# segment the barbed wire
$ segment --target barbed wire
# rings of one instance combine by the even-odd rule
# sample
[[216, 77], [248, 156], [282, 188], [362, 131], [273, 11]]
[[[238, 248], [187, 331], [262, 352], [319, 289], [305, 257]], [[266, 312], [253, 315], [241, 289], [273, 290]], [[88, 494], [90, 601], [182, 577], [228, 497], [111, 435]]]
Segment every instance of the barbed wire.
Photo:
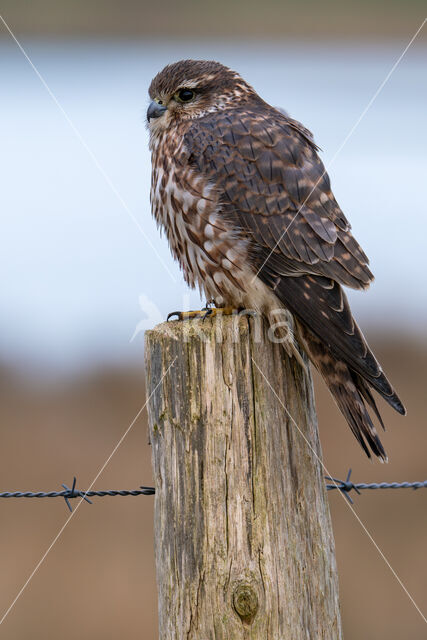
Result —
[[53, 491], [45, 492], [41, 491], [35, 492], [28, 491], [22, 492], [18, 491], [12, 492], [0, 492], [0, 498], [55, 498], [60, 497], [64, 499], [70, 511], [73, 511], [69, 500], [80, 497], [90, 504], [93, 504], [89, 497], [122, 496], [153, 495], [155, 491], [154, 487], [148, 487], [142, 486], [138, 489], [134, 490], [93, 490], [87, 491], [76, 489], [76, 477], [74, 477], [71, 489], [63, 483], [64, 490], [60, 491]]
[[[64, 499], [70, 511], [73, 511], [69, 499], [82, 498], [91, 505], [92, 504], [91, 497], [155, 495], [155, 487], [150, 487], [142, 486], [134, 490], [93, 490], [87, 491], [76, 489], [76, 477], [74, 477], [71, 489], [66, 484], [62, 484], [63, 490], [45, 492], [41, 491], [35, 492], [28, 491], [0, 492], [0, 498], [57, 498], [59, 497]], [[422, 488], [427, 488], [427, 480], [411, 482], [354, 483], [350, 480], [352, 471], [350, 468], [345, 481], [325, 475], [325, 479], [331, 481], [331, 484], [326, 484], [326, 490], [338, 490], [342, 492], [352, 505], [353, 501], [349, 494], [354, 490], [359, 496], [363, 490], [389, 489], [406, 489], [410, 488], [414, 490]]]
[[333, 484], [326, 484], [326, 490], [338, 490], [342, 492], [352, 505], [354, 503], [349, 494], [351, 491], [355, 491], [359, 496], [362, 490], [391, 489], [406, 489], [410, 488], [414, 490], [422, 488], [427, 488], [427, 480], [414, 482], [391, 482], [369, 483], [354, 483], [350, 480], [352, 469], [349, 470], [345, 481], [340, 480], [329, 476], [325, 476], [325, 479], [333, 482]]

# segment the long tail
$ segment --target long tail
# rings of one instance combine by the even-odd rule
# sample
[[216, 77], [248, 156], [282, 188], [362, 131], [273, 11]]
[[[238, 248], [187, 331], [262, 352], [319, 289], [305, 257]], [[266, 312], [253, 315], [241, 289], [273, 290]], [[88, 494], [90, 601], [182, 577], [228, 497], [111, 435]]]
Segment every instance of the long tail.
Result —
[[367, 408], [371, 409], [384, 429], [383, 423], [370, 389], [375, 389], [395, 410], [404, 415], [406, 410], [381, 368], [353, 317], [345, 294], [339, 284], [328, 278], [312, 276], [275, 278], [274, 292], [294, 315], [297, 321], [301, 341], [310, 358], [323, 377], [335, 400], [355, 436], [370, 458], [370, 450], [381, 459], [388, 460]]
[[331, 353], [319, 339], [309, 330], [300, 323], [299, 328], [299, 334], [304, 347], [312, 362], [321, 374], [340, 410], [344, 416], [358, 442], [364, 450], [368, 457], [371, 457], [370, 450], [381, 459], [387, 462], [387, 456], [365, 404], [369, 404], [384, 430], [384, 425], [368, 385], [362, 377], [350, 369], [346, 363], [333, 357]]

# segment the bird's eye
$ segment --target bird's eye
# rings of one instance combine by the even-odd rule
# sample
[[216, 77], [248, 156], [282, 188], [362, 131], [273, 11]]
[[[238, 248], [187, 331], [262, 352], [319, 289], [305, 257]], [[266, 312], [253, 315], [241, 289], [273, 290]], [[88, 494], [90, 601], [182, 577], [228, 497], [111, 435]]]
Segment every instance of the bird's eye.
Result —
[[181, 89], [177, 92], [176, 96], [180, 102], [188, 102], [193, 99], [195, 94], [193, 90], [184, 88], [182, 89]]

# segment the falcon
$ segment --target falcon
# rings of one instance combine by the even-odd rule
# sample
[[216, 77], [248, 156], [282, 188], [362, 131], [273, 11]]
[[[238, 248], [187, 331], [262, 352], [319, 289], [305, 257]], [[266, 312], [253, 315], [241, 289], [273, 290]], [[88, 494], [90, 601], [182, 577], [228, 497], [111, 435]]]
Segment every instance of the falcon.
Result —
[[357, 440], [370, 458], [372, 452], [385, 461], [386, 455], [368, 410], [372, 412], [384, 427], [371, 390], [377, 391], [399, 414], [406, 414], [405, 408], [381, 368], [353, 317], [342, 285], [365, 290], [373, 279], [368, 259], [351, 232], [351, 227], [333, 195], [329, 179], [310, 131], [283, 112], [267, 104], [239, 74], [215, 61], [184, 60], [168, 65], [153, 78], [149, 89], [150, 103], [147, 114], [152, 160], [151, 203], [154, 218], [166, 234], [173, 256], [178, 260], [188, 286], [198, 288], [217, 308], [250, 309], [262, 314], [271, 324], [280, 310], [291, 314], [297, 341], [322, 376]]

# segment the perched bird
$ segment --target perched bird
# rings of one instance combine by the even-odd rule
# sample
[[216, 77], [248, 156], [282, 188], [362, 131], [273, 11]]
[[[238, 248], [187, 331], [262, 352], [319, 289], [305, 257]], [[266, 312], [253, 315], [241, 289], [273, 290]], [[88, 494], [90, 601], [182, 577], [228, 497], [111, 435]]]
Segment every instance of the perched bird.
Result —
[[385, 461], [386, 455], [368, 411], [367, 405], [384, 427], [371, 390], [376, 390], [398, 413], [405, 414], [405, 409], [374, 356], [353, 317], [342, 285], [365, 290], [373, 279], [367, 257], [351, 233], [351, 227], [336, 201], [312, 134], [298, 122], [266, 103], [239, 74], [215, 61], [184, 60], [167, 66], [153, 79], [149, 91], [151, 101], [147, 113], [152, 161], [151, 204], [155, 220], [165, 230], [172, 253], [179, 262], [186, 281], [192, 287], [198, 286], [208, 300], [214, 300], [217, 307], [254, 309], [272, 321], [279, 310], [287, 309], [292, 315], [297, 339], [323, 377], [353, 433], [369, 457], [371, 451]]

